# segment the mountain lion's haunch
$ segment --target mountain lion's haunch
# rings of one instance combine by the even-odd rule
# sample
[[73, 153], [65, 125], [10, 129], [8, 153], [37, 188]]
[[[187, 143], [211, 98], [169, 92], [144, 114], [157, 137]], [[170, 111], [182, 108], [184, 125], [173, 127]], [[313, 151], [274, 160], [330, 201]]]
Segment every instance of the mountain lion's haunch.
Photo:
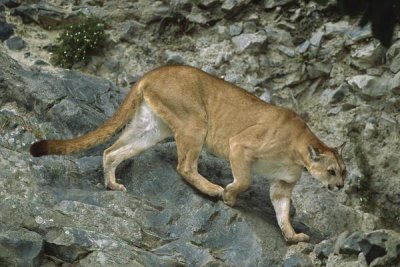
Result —
[[[124, 186], [116, 182], [115, 170], [121, 162], [140, 153], [168, 137], [175, 137], [178, 159], [177, 170], [185, 180], [206, 195], [221, 197], [227, 205], [233, 206], [239, 193], [249, 188], [253, 171], [270, 179], [270, 195], [276, 214], [278, 223], [286, 239], [293, 242], [308, 241], [309, 237], [302, 233], [296, 234], [289, 220], [290, 197], [295, 184], [300, 178], [304, 166], [312, 175], [332, 189], [343, 187], [346, 171], [341, 155], [342, 148], [330, 148], [317, 138], [302, 119], [294, 111], [266, 103], [237, 86], [192, 67], [174, 65], [159, 68], [148, 73], [137, 82], [113, 116], [97, 129], [82, 136], [68, 140], [43, 140], [32, 144], [30, 151], [33, 156], [74, 153], [104, 142], [125, 125], [127, 125], [119, 138], [112, 146], [105, 150], [103, 159], [105, 184], [109, 189], [127, 191]], [[224, 188], [209, 181], [198, 172], [198, 159], [203, 146], [215, 154], [229, 160], [235, 180]]]

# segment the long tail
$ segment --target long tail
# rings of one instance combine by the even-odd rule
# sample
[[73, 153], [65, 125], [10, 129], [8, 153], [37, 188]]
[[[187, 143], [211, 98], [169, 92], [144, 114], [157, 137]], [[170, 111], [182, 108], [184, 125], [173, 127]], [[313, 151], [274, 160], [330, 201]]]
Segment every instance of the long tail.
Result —
[[134, 115], [137, 108], [142, 100], [142, 93], [138, 85], [140, 83], [136, 83], [112, 117], [107, 120], [103, 125], [93, 131], [76, 138], [65, 140], [43, 140], [33, 143], [30, 148], [30, 152], [32, 156], [37, 157], [53, 154], [68, 154], [78, 152], [102, 143], [109, 139], [112, 135], [124, 126]]

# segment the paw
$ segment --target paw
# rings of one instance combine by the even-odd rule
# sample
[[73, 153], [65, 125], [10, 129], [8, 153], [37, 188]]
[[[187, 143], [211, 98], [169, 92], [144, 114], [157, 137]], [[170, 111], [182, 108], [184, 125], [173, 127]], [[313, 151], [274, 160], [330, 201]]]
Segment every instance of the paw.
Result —
[[220, 186], [216, 185], [214, 186], [208, 190], [208, 195], [210, 195], [212, 197], [221, 197], [223, 196], [224, 188]]
[[127, 192], [127, 190], [124, 185], [117, 183], [109, 183], [107, 187], [111, 190], [116, 191], [120, 191]]
[[231, 207], [233, 207], [235, 205], [236, 201], [236, 196], [233, 195], [225, 189], [223, 192], [222, 197], [225, 204]]
[[294, 236], [289, 237], [285, 237], [286, 241], [294, 243], [303, 242], [308, 242], [310, 239], [311, 238], [307, 235], [303, 233], [299, 233], [297, 234], [292, 235]]

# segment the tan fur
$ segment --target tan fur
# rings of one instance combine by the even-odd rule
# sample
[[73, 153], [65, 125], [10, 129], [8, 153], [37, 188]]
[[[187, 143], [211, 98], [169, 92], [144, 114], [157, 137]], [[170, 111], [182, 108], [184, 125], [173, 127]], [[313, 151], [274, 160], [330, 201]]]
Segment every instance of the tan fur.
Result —
[[[95, 131], [72, 140], [58, 141], [41, 141], [31, 146], [32, 155], [61, 154], [76, 152], [102, 142], [133, 118], [120, 137], [111, 147], [104, 151], [105, 185], [114, 190], [126, 190], [124, 186], [116, 182], [115, 169], [123, 160], [136, 155], [167, 137], [171, 136], [175, 137], [178, 155], [178, 172], [191, 184], [205, 194], [222, 197], [226, 204], [233, 206], [239, 193], [245, 191], [250, 186], [252, 171], [270, 178], [271, 182], [270, 194], [277, 216], [278, 223], [286, 239], [293, 242], [306, 241], [310, 238], [302, 233], [296, 234], [289, 220], [289, 209], [291, 193], [294, 185], [300, 178], [303, 166], [307, 168], [312, 176], [332, 188], [342, 187], [346, 173], [344, 164], [338, 149], [328, 147], [314, 135], [303, 120], [291, 110], [265, 103], [241, 88], [192, 67], [180, 66], [166, 66], [147, 73], [134, 87], [113, 117]], [[224, 188], [210, 182], [197, 172], [197, 164], [200, 152], [204, 146], [214, 154], [229, 159], [235, 180]], [[43, 148], [45, 142], [47, 149]]]

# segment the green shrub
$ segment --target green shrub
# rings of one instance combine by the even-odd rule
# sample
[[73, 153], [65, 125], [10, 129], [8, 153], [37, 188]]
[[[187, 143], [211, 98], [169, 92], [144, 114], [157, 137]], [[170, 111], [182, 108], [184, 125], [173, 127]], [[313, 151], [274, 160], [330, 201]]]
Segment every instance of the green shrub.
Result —
[[82, 61], [86, 63], [88, 62], [90, 53], [99, 49], [103, 46], [107, 36], [105, 32], [105, 28], [106, 26], [103, 20], [93, 17], [89, 17], [65, 26], [63, 31], [57, 39], [58, 44], [54, 50], [52, 60], [53, 64], [66, 68], [71, 68], [76, 63]]

